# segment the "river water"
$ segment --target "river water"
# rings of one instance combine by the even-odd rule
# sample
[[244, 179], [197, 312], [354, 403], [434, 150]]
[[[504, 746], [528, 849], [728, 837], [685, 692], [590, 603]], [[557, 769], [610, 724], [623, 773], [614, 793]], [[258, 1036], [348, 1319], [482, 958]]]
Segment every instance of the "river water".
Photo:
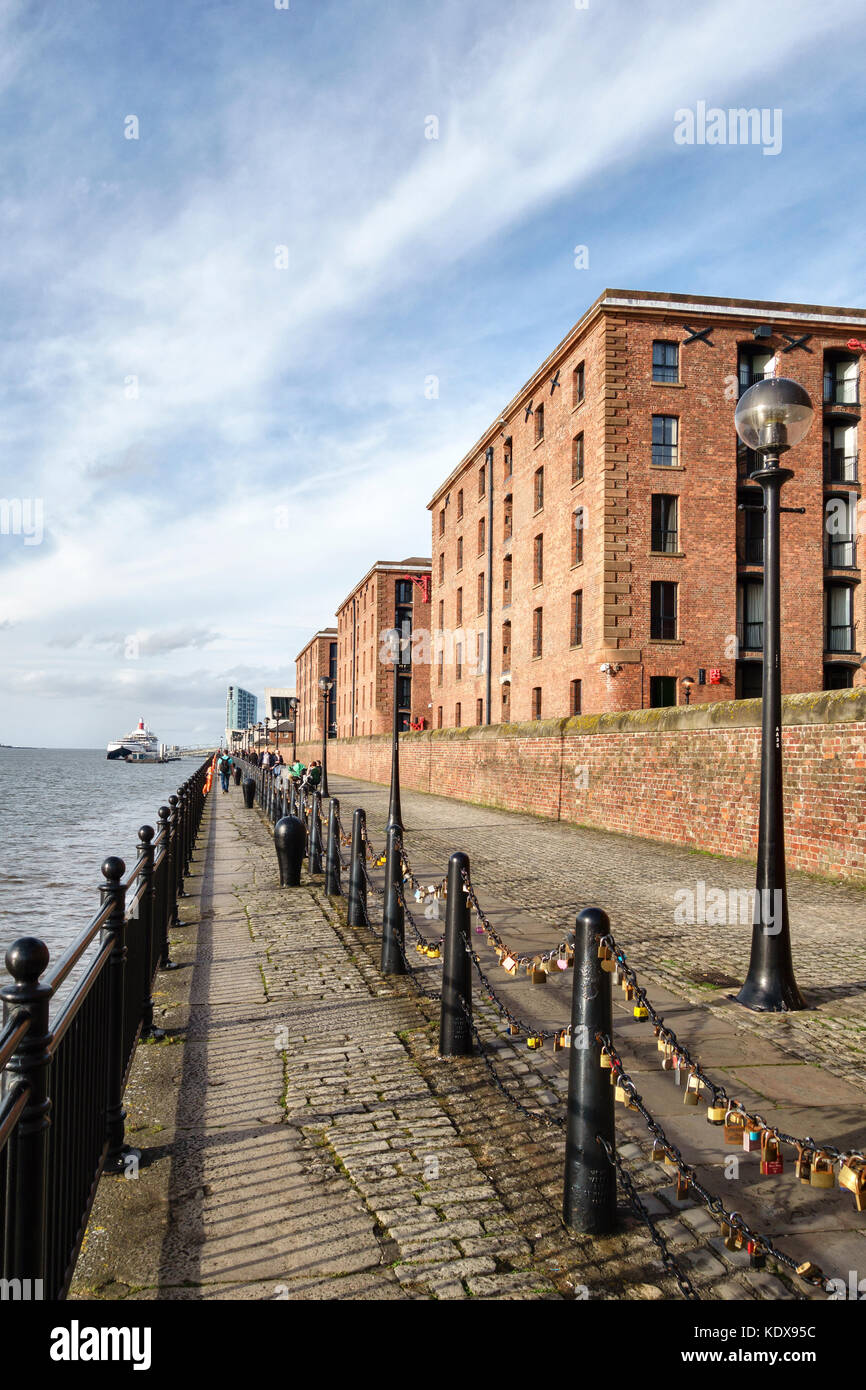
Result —
[[[108, 854], [120, 855], [130, 870], [137, 857], [137, 831], [145, 823], [157, 829], [157, 811], [200, 764], [198, 757], [162, 764], [134, 764], [107, 760], [105, 750], [0, 749], [0, 960], [10, 942], [25, 934], [45, 939], [54, 960], [83, 929], [99, 906], [100, 865]], [[6, 978], [5, 967], [0, 964], [0, 978]]]

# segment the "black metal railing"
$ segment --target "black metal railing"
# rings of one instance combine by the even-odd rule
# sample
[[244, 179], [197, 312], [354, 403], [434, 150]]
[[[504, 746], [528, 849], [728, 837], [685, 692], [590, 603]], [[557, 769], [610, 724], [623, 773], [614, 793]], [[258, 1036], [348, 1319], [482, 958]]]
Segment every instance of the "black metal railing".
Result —
[[825, 453], [824, 464], [824, 480], [828, 483], [858, 482], [858, 453], [845, 454], [843, 450], [834, 450]]
[[125, 1143], [124, 1089], [139, 1036], [153, 1032], [152, 984], [158, 967], [169, 967], [168, 929], [177, 923], [177, 906], [203, 812], [208, 760], [169, 798], [170, 806], [160, 808], [158, 834], [149, 826], [141, 827], [138, 863], [125, 881], [123, 860], [110, 856], [103, 864], [102, 902], [90, 923], [49, 970], [49, 948], [36, 937], [20, 937], [5, 954], [9, 977], [0, 991], [4, 1012], [0, 1041], [0, 1267], [5, 1285], [21, 1298], [63, 1300], [68, 1289], [102, 1171], [122, 1172], [138, 1156]]

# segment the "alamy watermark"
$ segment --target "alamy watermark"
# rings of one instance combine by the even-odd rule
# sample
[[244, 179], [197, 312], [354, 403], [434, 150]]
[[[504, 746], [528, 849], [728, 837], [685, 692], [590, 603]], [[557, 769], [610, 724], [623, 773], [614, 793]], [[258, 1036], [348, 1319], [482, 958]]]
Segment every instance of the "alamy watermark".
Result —
[[[704, 925], [708, 926], [751, 925], [755, 920], [757, 889], [728, 889], [708, 887], [703, 880], [698, 880], [694, 889], [684, 888], [675, 891], [674, 922], [678, 925]], [[760, 920], [767, 936], [781, 933], [785, 899], [781, 890], [761, 889]]]
[[22, 536], [24, 545], [40, 545], [44, 537], [44, 507], [42, 498], [0, 498], [0, 535], [9, 535]]
[[782, 150], [782, 108], [730, 108], [708, 107], [706, 101], [700, 99], [694, 108], [680, 108], [674, 112], [674, 142], [679, 145], [760, 145], [764, 156], [777, 156]]

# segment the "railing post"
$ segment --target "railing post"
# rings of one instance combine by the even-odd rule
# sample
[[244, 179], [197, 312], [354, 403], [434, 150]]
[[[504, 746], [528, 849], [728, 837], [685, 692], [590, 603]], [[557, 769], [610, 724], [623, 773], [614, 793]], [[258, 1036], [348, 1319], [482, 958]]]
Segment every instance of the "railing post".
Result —
[[357, 927], [368, 925], [367, 918], [367, 889], [363, 858], [365, 852], [366, 832], [366, 816], [363, 808], [356, 808], [353, 814], [352, 835], [347, 912], [347, 925]]
[[335, 798], [331, 798], [329, 809], [325, 880], [325, 893], [330, 896], [342, 896], [341, 875], [341, 863], [339, 847], [340, 840], [339, 821], [339, 801]]
[[290, 790], [288, 815], [292, 816], [296, 816], [296, 779], [293, 777], [290, 778]]
[[322, 838], [320, 808], [320, 797], [318, 792], [314, 791], [311, 796], [310, 813], [310, 829], [308, 847], [308, 866], [310, 875], [323, 873], [322, 854]]
[[144, 936], [144, 972], [141, 1010], [142, 1018], [141, 1039], [161, 1040], [165, 1036], [164, 1031], [153, 1026], [154, 1002], [152, 996], [153, 972], [153, 951], [155, 908], [154, 855], [153, 841], [155, 833], [151, 826], [145, 825], [138, 831], [139, 847], [138, 875], [143, 888], [140, 912]]
[[106, 931], [114, 944], [108, 961], [109, 983], [109, 1007], [108, 1044], [109, 1048], [106, 1129], [108, 1148], [105, 1167], [108, 1172], [123, 1172], [125, 1157], [139, 1153], [125, 1144], [125, 1124], [126, 1114], [123, 1104], [123, 1085], [126, 1060], [124, 1056], [124, 1004], [127, 951], [125, 939], [125, 887], [122, 880], [125, 869], [124, 860], [111, 855], [102, 863], [102, 873], [106, 880], [100, 889], [101, 903], [111, 902], [111, 911], [106, 924]]
[[457, 851], [451, 854], [448, 867], [439, 1048], [440, 1057], [467, 1055], [473, 1052], [472, 1019], [472, 963], [469, 951], [470, 933], [470, 915], [464, 877], [469, 875], [470, 863], [466, 853]]
[[48, 947], [38, 938], [26, 937], [16, 940], [6, 952], [5, 961], [13, 982], [5, 983], [0, 993], [7, 1017], [21, 1010], [32, 1020], [6, 1068], [10, 1083], [24, 1082], [29, 1089], [28, 1099], [7, 1149], [8, 1159], [6, 1192], [0, 1192], [0, 1200], [5, 1204], [6, 1238], [2, 1272], [5, 1278], [38, 1281], [38, 1299], [44, 1291], [47, 1253], [47, 1163], [51, 1106], [48, 1083], [51, 1058], [49, 1022], [51, 988], [39, 982], [50, 960]]
[[596, 1039], [597, 1034], [610, 1036], [612, 1027], [611, 974], [602, 970], [597, 946], [610, 929], [608, 915], [598, 908], [586, 908], [577, 916], [575, 939], [563, 1213], [565, 1225], [587, 1234], [604, 1235], [614, 1230], [616, 1221], [616, 1177], [614, 1167], [598, 1139], [602, 1138], [615, 1150], [614, 1090], [609, 1083], [610, 1071], [601, 1068], [601, 1045]]
[[[160, 969], [167, 970], [176, 968], [175, 963], [169, 957], [169, 929], [179, 925], [177, 901], [176, 860], [177, 853], [176, 832], [176, 819], [174, 808], [170, 806], [166, 827], [167, 836], [166, 895], [164, 921], [163, 952], [160, 964]], [[176, 797], [170, 795], [169, 803], [176, 801]]]
[[387, 830], [387, 843], [385, 897], [380, 968], [383, 975], [402, 975], [406, 973], [406, 964], [404, 958], [404, 912], [399, 893], [403, 882], [402, 832], [400, 826], [392, 825]]
[[170, 909], [170, 808], [164, 805], [158, 809], [158, 833], [162, 838], [164, 858], [155, 885], [155, 929], [157, 936], [159, 962], [159, 968], [164, 969], [171, 964], [168, 952], [168, 924]]
[[[184, 878], [186, 866], [186, 823], [187, 807], [185, 785], [179, 788], [175, 801], [175, 812], [177, 824], [176, 846], [177, 890], [177, 897], [182, 898], [187, 896], [184, 885]], [[175, 925], [181, 925], [179, 917]]]
[[274, 840], [280, 875], [280, 886], [296, 886], [300, 884], [306, 837], [304, 825], [297, 817], [289, 816], [280, 818], [274, 829]]

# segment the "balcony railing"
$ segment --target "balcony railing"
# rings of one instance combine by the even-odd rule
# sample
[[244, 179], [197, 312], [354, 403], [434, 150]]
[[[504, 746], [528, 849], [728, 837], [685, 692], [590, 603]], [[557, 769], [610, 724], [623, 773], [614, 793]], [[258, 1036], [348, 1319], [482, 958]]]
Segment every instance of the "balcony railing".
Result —
[[824, 478], [827, 483], [858, 482], [858, 453], [845, 455], [841, 450], [832, 450], [829, 455], [825, 454], [824, 465]]
[[749, 621], [739, 620], [737, 624], [737, 635], [740, 648], [747, 651], [763, 651], [763, 621]]
[[825, 377], [824, 381], [823, 400], [824, 405], [850, 405], [859, 406], [859, 390], [857, 381], [837, 381], [832, 378]]
[[856, 548], [856, 541], [852, 539], [843, 539], [839, 540], [827, 540], [825, 550], [825, 566], [832, 568], [852, 569], [857, 567]]
[[741, 537], [737, 543], [737, 558], [741, 563], [758, 565], [762, 565], [764, 561], [764, 540], [762, 535], [757, 537]]
[[825, 632], [825, 652], [849, 653], [854, 651], [854, 643], [853, 636], [854, 632], [853, 623], [838, 625], [827, 625]]

